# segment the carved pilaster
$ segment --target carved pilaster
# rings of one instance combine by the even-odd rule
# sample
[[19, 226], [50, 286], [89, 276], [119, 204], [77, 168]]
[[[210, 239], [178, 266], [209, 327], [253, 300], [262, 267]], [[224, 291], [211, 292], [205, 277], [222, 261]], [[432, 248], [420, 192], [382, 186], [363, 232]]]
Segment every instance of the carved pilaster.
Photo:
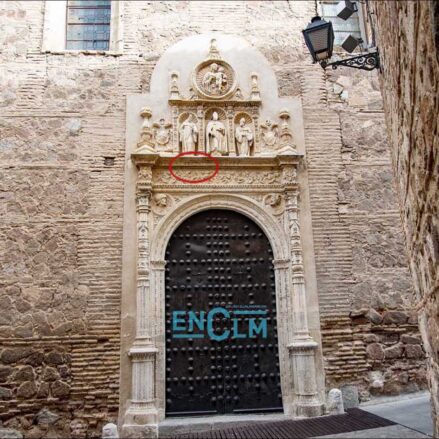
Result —
[[126, 437], [158, 437], [158, 412], [156, 407], [155, 384], [155, 366], [157, 350], [153, 343], [152, 335], [153, 309], [153, 299], [150, 286], [150, 207], [152, 174], [151, 167], [144, 166], [139, 169], [138, 175], [136, 201], [137, 219], [137, 276], [136, 309], [136, 336], [133, 344], [129, 351], [132, 367], [132, 394], [128, 410], [125, 414], [122, 434]]
[[319, 400], [317, 388], [315, 361], [315, 355], [318, 345], [312, 338], [309, 332], [307, 313], [306, 293], [299, 220], [298, 191], [286, 190], [286, 212], [290, 243], [291, 265], [291, 273], [293, 321], [293, 340], [288, 347], [292, 356], [294, 375], [294, 385], [296, 397], [296, 413], [300, 416], [317, 416], [323, 413], [323, 404]]

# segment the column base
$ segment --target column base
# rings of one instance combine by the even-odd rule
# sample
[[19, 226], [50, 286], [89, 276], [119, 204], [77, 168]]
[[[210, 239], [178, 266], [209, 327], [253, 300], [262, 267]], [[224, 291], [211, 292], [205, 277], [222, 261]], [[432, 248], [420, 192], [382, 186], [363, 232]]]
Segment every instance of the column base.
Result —
[[158, 438], [158, 413], [156, 409], [152, 407], [130, 407], [126, 412], [124, 418], [124, 423], [122, 427], [121, 437], [126, 438]]
[[145, 439], [154, 439], [158, 438], [158, 424], [137, 425], [123, 424], [121, 432], [121, 438]]
[[296, 407], [296, 415], [299, 417], [314, 417], [321, 416], [325, 413], [325, 408], [324, 404], [316, 403], [318, 404], [309, 404], [311, 405], [303, 404], [298, 404]]
[[318, 343], [313, 340], [307, 333], [295, 335], [292, 342], [288, 347], [292, 356], [294, 375], [296, 401], [295, 406], [296, 416], [301, 417], [314, 417], [323, 415], [325, 411], [325, 406], [320, 400], [317, 385], [315, 363], [315, 353], [318, 347]]

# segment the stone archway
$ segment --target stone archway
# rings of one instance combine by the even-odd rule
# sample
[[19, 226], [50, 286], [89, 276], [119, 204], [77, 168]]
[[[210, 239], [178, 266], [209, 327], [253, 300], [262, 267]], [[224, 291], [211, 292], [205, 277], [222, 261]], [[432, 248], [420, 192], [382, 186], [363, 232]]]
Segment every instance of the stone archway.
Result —
[[156, 287], [151, 292], [156, 301], [154, 308], [156, 312], [153, 325], [156, 330], [154, 336], [159, 350], [157, 357], [156, 393], [160, 418], [164, 417], [166, 404], [165, 391], [166, 387], [165, 364], [165, 285], [165, 251], [170, 238], [178, 227], [195, 214], [212, 209], [221, 209], [234, 211], [249, 218], [257, 224], [267, 237], [272, 248], [276, 287], [276, 295], [279, 309], [278, 320], [279, 347], [279, 355], [283, 404], [286, 413], [293, 413], [294, 389], [294, 383], [290, 372], [291, 366], [289, 359], [288, 345], [292, 342], [291, 335], [293, 334], [292, 319], [286, 317], [292, 314], [292, 299], [290, 292], [288, 247], [285, 233], [273, 217], [251, 199], [241, 195], [217, 194], [215, 195], [199, 195], [191, 197], [177, 206], [164, 217], [157, 226], [157, 233], [151, 244], [151, 256], [154, 262], [152, 265], [151, 278]]

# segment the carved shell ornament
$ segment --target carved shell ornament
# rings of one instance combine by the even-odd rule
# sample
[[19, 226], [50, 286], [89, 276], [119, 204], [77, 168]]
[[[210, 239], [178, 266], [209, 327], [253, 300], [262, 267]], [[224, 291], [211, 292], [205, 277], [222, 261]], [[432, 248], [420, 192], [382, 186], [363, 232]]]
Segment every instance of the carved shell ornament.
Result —
[[223, 60], [216, 46], [216, 40], [212, 38], [209, 53], [207, 59], [199, 64], [195, 69], [192, 79], [194, 89], [202, 98], [209, 99], [223, 99], [232, 95], [235, 91], [237, 87], [236, 75], [232, 67], [227, 62]]

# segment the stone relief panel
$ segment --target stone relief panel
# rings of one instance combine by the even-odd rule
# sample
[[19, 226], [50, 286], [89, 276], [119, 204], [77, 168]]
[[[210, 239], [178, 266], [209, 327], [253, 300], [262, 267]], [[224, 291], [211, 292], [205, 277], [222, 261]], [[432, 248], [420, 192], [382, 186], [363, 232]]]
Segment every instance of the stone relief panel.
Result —
[[216, 45], [216, 40], [212, 39], [207, 57], [194, 67], [191, 78], [191, 86], [185, 91], [180, 84], [180, 74], [177, 70], [170, 73], [168, 107], [172, 116], [171, 121], [163, 114], [154, 115], [154, 123], [152, 123], [153, 110], [146, 107], [141, 110], [140, 115], [143, 120], [140, 136], [137, 148], [149, 153], [157, 153], [164, 155], [197, 151], [219, 156], [247, 157], [252, 156], [271, 156], [295, 153], [294, 135], [290, 128], [290, 116], [288, 110], [281, 110], [276, 120], [260, 121], [262, 104], [258, 73], [252, 71], [248, 78], [247, 88], [248, 92], [244, 94], [239, 86], [236, 73], [231, 65], [223, 59]]
[[[262, 170], [256, 171], [241, 169], [238, 170], [224, 169], [208, 182], [209, 185], [225, 185], [229, 186], [254, 185], [282, 185], [282, 174], [280, 170]], [[153, 169], [153, 185], [184, 185], [185, 183], [178, 181], [169, 173], [167, 169]], [[195, 180], [202, 179], [211, 174], [211, 170], [207, 169], [201, 169], [189, 167], [185, 168], [174, 169], [174, 172], [180, 177], [187, 179], [191, 179]]]
[[262, 123], [261, 126], [262, 132], [261, 137], [264, 148], [265, 147], [268, 149], [276, 149], [278, 145], [279, 135], [278, 124], [269, 119]]
[[160, 151], [172, 151], [171, 137], [172, 133], [171, 132], [172, 124], [167, 121], [163, 118], [153, 124], [153, 132], [157, 150]]
[[222, 59], [217, 47], [215, 39], [212, 39], [208, 56], [208, 59], [197, 66], [194, 71], [193, 76], [193, 86], [195, 90], [201, 98], [221, 99], [226, 97], [234, 92], [236, 88], [236, 76], [234, 71], [230, 65]]

